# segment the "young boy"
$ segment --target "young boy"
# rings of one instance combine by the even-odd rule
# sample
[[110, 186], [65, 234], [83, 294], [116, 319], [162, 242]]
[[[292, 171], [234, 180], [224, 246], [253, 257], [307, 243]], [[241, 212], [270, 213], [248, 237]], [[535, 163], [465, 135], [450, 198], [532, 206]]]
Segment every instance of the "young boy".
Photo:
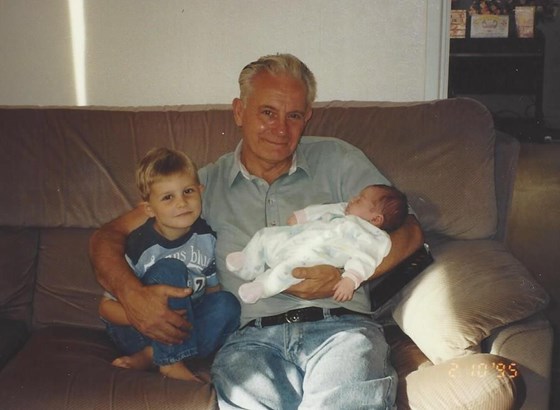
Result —
[[328, 264], [344, 268], [341, 279], [334, 287], [334, 299], [340, 302], [351, 300], [354, 292], [364, 280], [369, 278], [383, 258], [389, 253], [391, 242], [388, 232], [398, 228], [404, 221], [408, 212], [407, 197], [395, 188], [387, 185], [371, 185], [366, 187], [355, 197], [347, 203], [324, 205], [313, 205], [295, 212], [288, 220], [290, 226], [270, 227], [264, 228], [257, 232], [242, 251], [230, 253], [226, 259], [227, 268], [241, 278], [252, 282], [241, 285], [238, 292], [241, 299], [246, 303], [254, 303], [260, 299], [279, 293], [298, 281], [291, 274], [292, 270], [299, 266], [311, 266], [321, 264]]
[[189, 157], [181, 152], [165, 148], [151, 149], [141, 161], [136, 173], [136, 181], [147, 214], [151, 219], [128, 236], [125, 252], [128, 263], [144, 285], [164, 284], [179, 287], [190, 287], [194, 293], [188, 298], [169, 298], [169, 306], [177, 310], [186, 310], [186, 317], [193, 326], [187, 339], [179, 345], [167, 345], [147, 338], [131, 326], [121, 305], [112, 295], [106, 294], [100, 302], [99, 312], [106, 325], [109, 336], [125, 355], [114, 360], [113, 365], [126, 368], [146, 369], [155, 364], [163, 375], [176, 379], [200, 381], [198, 377], [189, 370], [183, 360], [197, 356], [204, 357], [215, 352], [239, 325], [240, 306], [235, 296], [228, 292], [221, 291], [217, 277], [214, 255], [216, 235], [201, 217], [201, 195], [203, 188], [199, 181], [196, 167]]

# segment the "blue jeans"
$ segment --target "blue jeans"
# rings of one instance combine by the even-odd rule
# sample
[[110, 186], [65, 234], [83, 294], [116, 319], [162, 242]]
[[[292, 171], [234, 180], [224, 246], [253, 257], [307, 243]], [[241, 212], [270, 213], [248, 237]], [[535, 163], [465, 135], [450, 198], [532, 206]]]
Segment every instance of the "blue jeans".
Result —
[[[158, 342], [148, 338], [131, 326], [123, 326], [106, 323], [107, 332], [117, 347], [126, 355], [131, 355], [149, 346], [153, 346], [153, 363], [159, 366], [171, 364], [190, 357], [206, 357], [214, 353], [225, 341], [227, 337], [239, 327], [240, 306], [235, 296], [228, 292], [220, 291], [207, 294], [193, 301], [190, 297], [182, 298], [170, 298], [168, 302], [170, 308], [175, 310], [186, 309], [186, 318], [192, 325], [189, 337], [180, 344], [170, 345]], [[176, 259], [168, 258], [159, 261], [150, 268], [141, 280], [145, 285], [164, 284], [176, 287], [186, 287], [188, 279], [188, 270], [183, 263]]]
[[382, 327], [366, 317], [358, 315], [348, 315], [339, 317], [330, 317], [316, 322], [296, 323], [265, 327], [246, 327], [233, 334], [218, 353], [212, 367], [213, 382], [217, 392], [220, 409], [338, 409], [392, 409], [396, 398], [397, 376], [389, 361], [389, 347], [385, 340]]

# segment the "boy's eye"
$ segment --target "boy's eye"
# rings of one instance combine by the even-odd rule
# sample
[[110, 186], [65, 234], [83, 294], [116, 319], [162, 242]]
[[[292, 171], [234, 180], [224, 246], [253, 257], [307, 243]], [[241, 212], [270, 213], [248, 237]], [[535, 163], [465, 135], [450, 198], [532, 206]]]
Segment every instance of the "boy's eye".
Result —
[[194, 189], [192, 188], [188, 188], [184, 190], [185, 195], [186, 194], [190, 194], [194, 192]]
[[172, 195], [166, 195], [162, 197], [162, 201], [167, 201], [172, 199]]

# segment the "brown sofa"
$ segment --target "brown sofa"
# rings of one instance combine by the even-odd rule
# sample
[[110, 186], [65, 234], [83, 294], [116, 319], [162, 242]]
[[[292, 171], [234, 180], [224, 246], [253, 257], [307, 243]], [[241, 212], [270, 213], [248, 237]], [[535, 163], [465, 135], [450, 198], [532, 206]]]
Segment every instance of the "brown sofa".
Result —
[[[0, 331], [1, 337], [0, 406], [5, 409], [71, 409], [216, 408], [216, 400], [211, 384], [200, 385], [163, 378], [159, 373], [119, 369], [109, 364], [118, 354], [107, 338], [96, 311], [102, 289], [97, 284], [88, 259], [88, 240], [94, 229], [132, 207], [138, 200], [133, 178], [136, 161], [151, 147], [164, 145], [186, 150], [201, 167], [234, 148], [240, 138], [228, 106], [194, 106], [132, 109], [84, 108], [27, 108], [7, 107], [0, 109], [0, 186], [3, 193], [0, 209]], [[506, 135], [495, 135], [491, 116], [481, 104], [467, 98], [415, 103], [360, 103], [338, 102], [317, 105], [305, 135], [338, 137], [357, 145], [401, 189], [406, 192], [425, 230], [435, 261], [375, 313], [386, 324], [387, 336], [392, 346], [392, 360], [399, 373], [398, 407], [402, 409], [504, 408], [547, 409], [549, 396], [552, 330], [542, 313], [549, 297], [505, 247], [504, 240], [520, 144]], [[197, 363], [200, 374], [207, 374], [208, 363]]]

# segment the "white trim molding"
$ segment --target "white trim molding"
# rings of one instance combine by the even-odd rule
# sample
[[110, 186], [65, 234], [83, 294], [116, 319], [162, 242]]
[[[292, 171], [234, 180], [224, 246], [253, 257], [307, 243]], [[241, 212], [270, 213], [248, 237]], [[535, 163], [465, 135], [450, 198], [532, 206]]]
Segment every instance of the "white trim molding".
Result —
[[448, 86], [449, 46], [449, 36], [450, 18], [451, 0], [427, 0], [426, 31], [426, 66], [424, 95], [426, 100], [440, 99], [447, 98]]

